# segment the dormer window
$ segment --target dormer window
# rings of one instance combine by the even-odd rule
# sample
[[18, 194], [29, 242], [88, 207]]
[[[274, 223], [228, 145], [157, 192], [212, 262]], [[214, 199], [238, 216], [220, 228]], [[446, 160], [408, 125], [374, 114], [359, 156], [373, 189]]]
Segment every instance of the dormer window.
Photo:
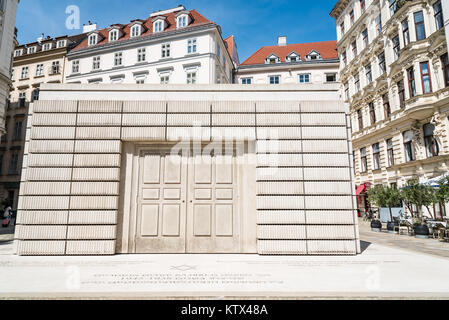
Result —
[[19, 50], [15, 50], [14, 55], [14, 57], [17, 57], [22, 55], [23, 50], [21, 49], [17, 49]]
[[51, 49], [52, 47], [52, 43], [47, 43], [43, 45], [43, 51], [46, 51]]
[[119, 31], [117, 30], [111, 30], [109, 34], [109, 40], [110, 42], [117, 41], [119, 36]]
[[156, 33], [162, 32], [164, 29], [164, 21], [160, 20], [159, 20], [155, 22], [154, 21], [153, 28], [153, 32]]
[[286, 62], [297, 62], [301, 61], [301, 57], [295, 52], [293, 52], [289, 54], [286, 58]]
[[273, 54], [269, 56], [268, 56], [265, 61], [266, 64], [273, 64], [280, 63], [280, 60], [278, 56], [274, 54]]
[[141, 35], [141, 26], [137, 24], [131, 27], [131, 37], [137, 37]]
[[96, 45], [98, 41], [98, 35], [96, 34], [91, 34], [88, 39], [88, 45], [91, 46]]
[[36, 52], [36, 48], [34, 45], [33, 47], [29, 47], [27, 50], [28, 55], [29, 54], [32, 54]]
[[177, 27], [179, 28], [183, 28], [187, 26], [187, 15], [182, 15], [177, 18]]
[[64, 47], [66, 46], [66, 40], [59, 40], [57, 43], [57, 48]]
[[307, 56], [306, 54], [306, 59], [307, 61], [322, 60], [322, 58], [320, 54], [320, 53], [314, 50], [312, 50]]

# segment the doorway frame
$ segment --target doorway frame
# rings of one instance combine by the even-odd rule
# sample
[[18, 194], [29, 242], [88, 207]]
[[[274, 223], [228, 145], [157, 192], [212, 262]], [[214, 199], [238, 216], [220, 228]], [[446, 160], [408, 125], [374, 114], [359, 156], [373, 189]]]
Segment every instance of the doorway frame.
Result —
[[[117, 221], [117, 234], [116, 253], [121, 254], [135, 254], [136, 249], [137, 217], [138, 212], [137, 203], [139, 180], [139, 162], [140, 154], [143, 150], [154, 149], [165, 149], [176, 145], [195, 146], [195, 145], [207, 146], [215, 141], [189, 141], [181, 142], [173, 141], [131, 142], [123, 141], [121, 160], [120, 189], [119, 206]], [[236, 207], [239, 212], [240, 228], [239, 232], [240, 244], [240, 252], [244, 254], [257, 254], [257, 212], [256, 201], [257, 179], [257, 164], [256, 145], [255, 141], [250, 140], [240, 141], [234, 141], [234, 146], [240, 144], [244, 144], [244, 152], [237, 156], [238, 184], [238, 197]]]

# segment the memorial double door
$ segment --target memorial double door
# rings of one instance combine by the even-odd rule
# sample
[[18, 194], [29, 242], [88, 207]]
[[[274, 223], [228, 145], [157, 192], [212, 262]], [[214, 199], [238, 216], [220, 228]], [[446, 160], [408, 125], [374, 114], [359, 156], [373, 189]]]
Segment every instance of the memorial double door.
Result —
[[139, 176], [138, 189], [135, 249], [135, 253], [240, 253], [240, 222], [237, 201], [238, 172], [236, 162], [236, 158], [232, 155], [196, 155], [191, 152], [187, 155], [173, 154], [168, 150], [150, 150], [142, 150], [139, 159]]

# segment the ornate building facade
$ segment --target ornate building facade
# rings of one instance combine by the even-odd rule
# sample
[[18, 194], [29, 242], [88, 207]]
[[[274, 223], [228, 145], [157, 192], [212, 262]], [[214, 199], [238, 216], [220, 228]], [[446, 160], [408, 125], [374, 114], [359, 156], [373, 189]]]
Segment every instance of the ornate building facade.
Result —
[[[350, 110], [351, 116], [355, 178], [358, 193], [362, 195], [368, 185], [383, 184], [401, 187], [414, 178], [423, 181], [447, 173], [449, 164], [449, 142], [448, 138], [449, 114], [449, 63], [442, 5], [441, 0], [415, 0], [411, 1], [379, 0], [339, 0], [331, 13], [337, 23], [338, 50], [340, 57], [340, 76], [343, 97]], [[435, 207], [432, 215], [439, 218], [443, 213], [443, 204]]]

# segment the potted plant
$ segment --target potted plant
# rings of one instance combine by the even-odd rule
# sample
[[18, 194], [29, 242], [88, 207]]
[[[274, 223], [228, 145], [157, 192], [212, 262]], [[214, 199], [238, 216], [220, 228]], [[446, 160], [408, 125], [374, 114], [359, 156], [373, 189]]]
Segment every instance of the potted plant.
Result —
[[401, 195], [406, 204], [413, 216], [413, 210], [412, 205], [415, 205], [418, 211], [416, 216], [414, 216], [414, 223], [415, 237], [420, 238], [428, 238], [430, 233], [429, 229], [424, 222], [424, 213], [422, 208], [425, 206], [430, 214], [429, 206], [436, 202], [435, 189], [428, 185], [419, 184], [417, 181], [410, 181], [406, 187], [402, 190]]
[[[435, 191], [436, 204], [437, 203], [441, 203], [443, 204], [449, 202], [449, 176], [447, 176], [443, 178], [438, 181], [439, 186]], [[443, 206], [443, 210], [442, 215], [446, 217], [446, 209], [444, 205]]]
[[389, 210], [390, 218], [387, 224], [387, 230], [391, 233], [395, 233], [399, 222], [394, 221], [392, 210], [392, 207], [398, 206], [401, 200], [400, 193], [396, 188], [380, 185], [376, 185], [375, 187], [369, 190], [368, 195], [370, 202], [373, 203], [380, 208], [383, 207], [387, 207]]

